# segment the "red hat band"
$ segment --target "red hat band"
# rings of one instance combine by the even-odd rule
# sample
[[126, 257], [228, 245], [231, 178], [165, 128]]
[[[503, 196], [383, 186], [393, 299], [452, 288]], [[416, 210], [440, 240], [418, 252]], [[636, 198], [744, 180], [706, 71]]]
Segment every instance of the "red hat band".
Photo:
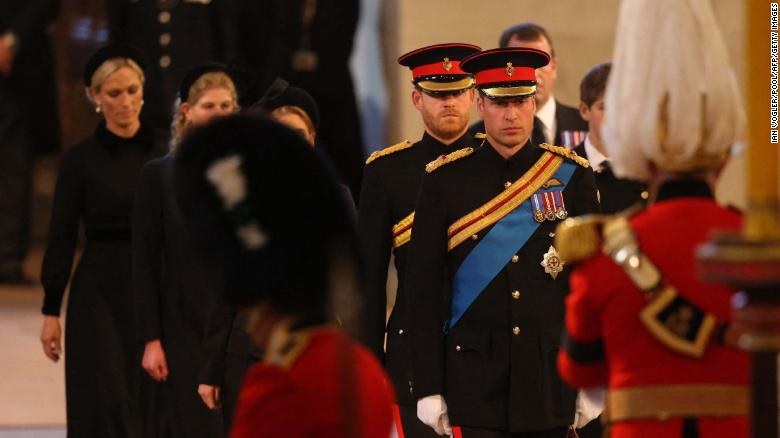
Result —
[[418, 66], [412, 69], [412, 73], [414, 78], [437, 75], [466, 75], [471, 74], [464, 71], [460, 68], [460, 60], [450, 60], [447, 58], [442, 59], [444, 60], [435, 63]]
[[520, 66], [515, 67], [511, 63], [507, 63], [506, 67], [483, 70], [476, 73], [476, 81], [478, 86], [487, 84], [496, 83], [520, 81], [536, 81], [535, 68]]

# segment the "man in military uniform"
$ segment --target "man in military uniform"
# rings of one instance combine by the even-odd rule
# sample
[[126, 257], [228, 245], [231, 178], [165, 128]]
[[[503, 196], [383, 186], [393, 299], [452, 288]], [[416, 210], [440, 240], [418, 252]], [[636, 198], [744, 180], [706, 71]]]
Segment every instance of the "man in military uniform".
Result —
[[[616, 41], [614, 71], [607, 86], [604, 125], [601, 132], [616, 175], [649, 183], [651, 202], [644, 211], [611, 216], [573, 219], [558, 228], [556, 242], [565, 261], [578, 264], [571, 274], [571, 293], [566, 299], [565, 336], [557, 365], [564, 380], [583, 389], [607, 385], [605, 417], [612, 438], [658, 437], [671, 438], [743, 438], [749, 436], [749, 357], [730, 343], [731, 302], [733, 290], [721, 285], [707, 284], [696, 277], [697, 248], [710, 239], [714, 230], [739, 231], [742, 219], [738, 213], [718, 205], [713, 196], [713, 184], [731, 145], [735, 143], [741, 130], [741, 94], [726, 56], [726, 47], [709, 4], [683, 1], [655, 2], [628, 0], [622, 2]], [[634, 24], [646, 18], [662, 16], [675, 19], [649, 20], [640, 28]], [[648, 40], [647, 34], [674, 36]], [[693, 79], [695, 88], [684, 84]]]
[[412, 297], [413, 380], [419, 418], [441, 434], [451, 432], [457, 437], [564, 437], [574, 418], [575, 392], [561, 383], [555, 367], [564, 310], [563, 300], [568, 291], [568, 268], [562, 263], [552, 242], [555, 224], [566, 217], [594, 212], [598, 209], [593, 175], [586, 161], [562, 147], [534, 144], [530, 139], [535, 109], [536, 70], [551, 61], [547, 52], [526, 48], [491, 49], [471, 56], [461, 63], [462, 70], [474, 73], [478, 88], [477, 109], [485, 123], [486, 143], [478, 149], [465, 148], [441, 158], [427, 166], [415, 212], [415, 220], [407, 270], [407, 286]]
[[[545, 28], [533, 22], [525, 22], [511, 27], [505, 30], [499, 38], [499, 47], [522, 47], [533, 48], [544, 51], [550, 55], [552, 61], [546, 66], [536, 70], [537, 90], [534, 97], [537, 105], [534, 121], [532, 140], [538, 143], [544, 142], [573, 148], [583, 140], [588, 131], [588, 125], [580, 116], [577, 108], [566, 105], [556, 99], [554, 95], [555, 84], [557, 79], [557, 61], [555, 49], [551, 37]], [[484, 130], [481, 125], [476, 125], [471, 128], [472, 132]]]
[[604, 92], [611, 68], [611, 63], [607, 62], [592, 67], [583, 78], [580, 84], [580, 100], [579, 111], [583, 119], [587, 121], [589, 130], [585, 139], [574, 148], [574, 152], [587, 159], [595, 173], [596, 184], [599, 192], [599, 199], [602, 213], [611, 214], [619, 212], [637, 204], [644, 204], [650, 195], [643, 183], [623, 178], [617, 178], [611, 168], [601, 134], [601, 129], [604, 113]]
[[173, 105], [180, 81], [190, 69], [197, 65], [212, 62], [228, 62], [234, 57], [237, 37], [234, 30], [238, 0], [107, 0], [110, 40], [114, 43], [127, 43], [141, 49], [147, 58], [145, 101], [143, 117], [158, 127], [166, 129], [170, 127]]
[[[407, 252], [414, 218], [414, 206], [425, 165], [441, 155], [475, 144], [478, 140], [466, 133], [469, 119], [469, 110], [474, 101], [474, 77], [460, 68], [460, 61], [465, 57], [481, 50], [475, 45], [454, 43], [434, 45], [418, 49], [401, 56], [398, 62], [412, 70], [413, 80], [412, 103], [421, 113], [425, 129], [421, 140], [415, 143], [406, 141], [375, 153], [368, 159], [364, 174], [358, 223], [367, 276], [368, 311], [367, 315], [369, 343], [380, 358], [384, 358], [385, 365], [395, 385], [399, 404], [400, 417], [396, 421], [406, 437], [436, 436], [432, 430], [417, 420], [411, 373], [411, 347], [409, 343], [409, 298], [404, 285]], [[387, 324], [387, 350], [384, 354], [387, 273], [391, 251], [398, 271], [398, 288], [394, 307]]]

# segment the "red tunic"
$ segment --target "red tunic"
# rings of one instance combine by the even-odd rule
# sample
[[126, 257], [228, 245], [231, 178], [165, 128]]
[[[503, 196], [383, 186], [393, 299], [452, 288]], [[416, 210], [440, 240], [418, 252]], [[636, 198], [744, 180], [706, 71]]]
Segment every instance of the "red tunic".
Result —
[[[659, 342], [640, 321], [639, 312], [648, 302], [620, 267], [607, 256], [600, 253], [577, 267], [570, 277], [571, 291], [566, 301], [567, 307], [565, 326], [568, 336], [573, 342], [584, 345], [602, 340], [604, 354], [602, 360], [575, 361], [574, 354], [561, 349], [558, 359], [558, 367], [563, 379], [574, 387], [590, 387], [607, 385], [610, 389], [687, 384], [747, 384], [749, 380], [748, 356], [742, 352], [714, 342], [709, 343], [703, 356], [697, 359], [674, 352]], [[730, 320], [730, 299], [733, 291], [725, 287], [701, 282], [696, 277], [695, 247], [710, 239], [712, 231], [718, 229], [738, 229], [741, 222], [739, 214], [719, 207], [712, 199], [684, 197], [657, 202], [630, 220], [641, 250], [660, 270], [667, 283], [676, 287], [678, 293], [716, 317], [719, 324]], [[677, 417], [664, 421], [636, 420], [613, 424], [611, 436], [617, 438], [660, 437], [671, 438], [681, 436], [682, 420]], [[698, 425], [701, 438], [719, 437], [738, 438], [747, 436], [748, 422], [745, 417], [699, 418]]]
[[387, 376], [374, 356], [335, 328], [321, 328], [309, 331], [299, 345], [292, 346], [288, 364], [282, 366], [265, 362], [256, 363], [247, 373], [240, 395], [231, 438], [283, 437], [288, 438], [348, 437], [352, 438], [389, 437], [392, 425], [392, 406], [394, 399]]

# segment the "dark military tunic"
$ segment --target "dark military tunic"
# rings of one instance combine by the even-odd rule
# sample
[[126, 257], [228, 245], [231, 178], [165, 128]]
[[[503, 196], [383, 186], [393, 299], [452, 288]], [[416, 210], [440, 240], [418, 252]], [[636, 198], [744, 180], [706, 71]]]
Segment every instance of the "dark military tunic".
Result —
[[[71, 282], [65, 330], [65, 367], [68, 435], [72, 437], [114, 438], [139, 436], [139, 411], [137, 390], [142, 370], [136, 348], [135, 325], [131, 287], [131, 221], [136, 184], [141, 168], [146, 162], [163, 154], [165, 150], [165, 141], [143, 126], [134, 138], [126, 139], [115, 136], [101, 124], [92, 137], [68, 149], [62, 159], [55, 191], [48, 243], [43, 263], [41, 280], [45, 290], [43, 313], [47, 315], [59, 315], [65, 288]], [[81, 222], [85, 227], [87, 243], [71, 281], [71, 271]]]
[[[418, 201], [406, 276], [408, 291], [411, 296], [414, 396], [420, 398], [434, 394], [444, 394], [452, 425], [512, 432], [543, 430], [568, 426], [573, 421], [575, 392], [563, 384], [557, 374], [555, 364], [564, 316], [564, 298], [568, 291], [568, 266], [554, 280], [540, 264], [553, 242], [552, 234], [558, 221], [544, 221], [445, 335], [443, 328], [450, 317], [451, 292], [448, 284], [466, 257], [492, 227], [484, 229], [448, 252], [448, 226], [488, 202], [521, 176], [541, 157], [544, 151], [530, 142], [506, 160], [487, 142], [471, 155], [445, 165], [424, 176]], [[598, 211], [593, 171], [578, 165], [562, 194], [570, 217]], [[526, 202], [518, 208], [531, 208]]]
[[[624, 210], [638, 203], [644, 205], [648, 197], [648, 193], [644, 184], [636, 181], [616, 177], [608, 163], [604, 162], [600, 169], [595, 169], [595, 178], [600, 200], [601, 212], [605, 214], [613, 214]], [[584, 158], [588, 158], [583, 141], [573, 151]]]
[[[467, 134], [463, 136], [450, 145], [445, 145], [425, 132], [422, 139], [408, 148], [377, 159], [367, 165], [362, 190], [358, 224], [366, 271], [370, 321], [370, 346], [380, 357], [385, 357], [386, 366], [396, 385], [397, 396], [402, 404], [413, 404], [417, 401], [410, 394], [411, 366], [410, 346], [408, 342], [409, 327], [408, 322], [408, 298], [404, 284], [409, 243], [393, 248], [393, 226], [413, 212], [425, 166], [439, 156], [469, 146], [474, 146], [475, 140]], [[395, 258], [395, 265], [398, 272], [398, 289], [394, 308], [387, 323], [388, 343], [386, 357], [383, 348], [385, 330], [386, 290], [388, 267], [391, 251]]]
[[236, 13], [235, 0], [108, 0], [109, 33], [111, 42], [132, 44], [142, 50], [149, 64], [146, 71], [145, 102], [143, 116], [159, 127], [167, 127], [170, 123], [173, 103], [181, 80], [187, 72], [197, 65], [209, 62], [226, 62], [232, 59], [236, 46], [235, 17]]
[[156, 339], [161, 340], [168, 366], [169, 377], [163, 384], [163, 400], [161, 416], [169, 437], [223, 437], [222, 416], [216, 411], [210, 411], [197, 394], [198, 383], [214, 383], [206, 380], [210, 377], [201, 373], [207, 358], [205, 354], [208, 340], [207, 321], [217, 305], [221, 304], [222, 278], [219, 271], [202, 260], [187, 234], [174, 199], [169, 180], [174, 157], [170, 156], [151, 161], [142, 170], [136, 194], [133, 227], [133, 283], [137, 325], [137, 338], [143, 343]]

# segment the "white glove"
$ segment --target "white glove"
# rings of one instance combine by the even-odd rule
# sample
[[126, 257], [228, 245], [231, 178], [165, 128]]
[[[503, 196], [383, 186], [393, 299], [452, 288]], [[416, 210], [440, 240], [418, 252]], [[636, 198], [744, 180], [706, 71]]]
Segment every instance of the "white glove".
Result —
[[438, 435], [452, 435], [452, 431], [447, 412], [447, 405], [442, 395], [437, 394], [425, 397], [417, 401], [417, 416], [423, 423], [433, 428]]
[[596, 388], [583, 389], [579, 390], [576, 402], [576, 410], [574, 424], [575, 428], [581, 428], [600, 415], [604, 409], [604, 400], [606, 387], [594, 387]]

